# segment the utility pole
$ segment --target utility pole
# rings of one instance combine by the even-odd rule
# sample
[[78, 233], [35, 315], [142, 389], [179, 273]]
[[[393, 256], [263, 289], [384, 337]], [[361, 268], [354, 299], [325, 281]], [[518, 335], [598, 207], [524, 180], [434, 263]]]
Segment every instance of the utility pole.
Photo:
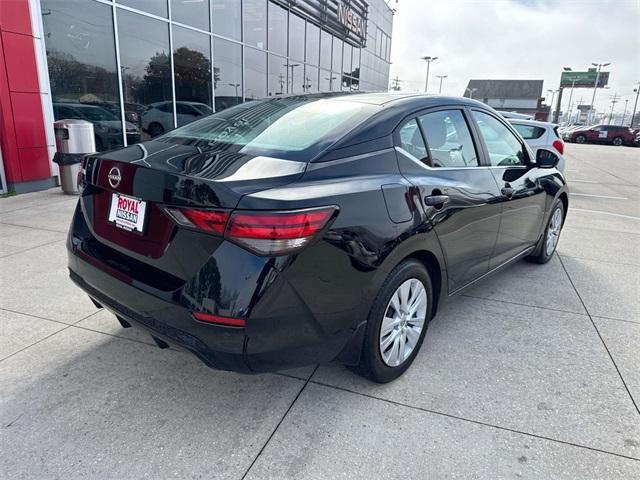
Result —
[[549, 103], [550, 109], [550, 116], [551, 118], [549, 119], [550, 121], [552, 117], [554, 106], [553, 102], [555, 95], [556, 91], [549, 89], [548, 88], [547, 93], [551, 93], [551, 99]]
[[626, 115], [627, 108], [629, 100], [627, 99], [625, 99], [625, 104], [623, 112], [622, 119], [620, 123], [621, 126], [624, 126], [624, 122]]
[[431, 62], [432, 62], [438, 59], [438, 57], [425, 56], [420, 58], [425, 61], [427, 64], [426, 76], [425, 85], [425, 92], [426, 94], [428, 89], [429, 71]]
[[634, 105], [633, 112], [631, 118], [631, 122], [630, 127], [633, 128], [638, 102], [638, 98], [640, 94], [640, 81], [639, 83], [638, 81], [637, 86], [633, 91], [636, 93], [636, 97]]
[[611, 104], [611, 109], [609, 117], [608, 125], [610, 125], [612, 121], [612, 117], [615, 104], [618, 103], [618, 99], [620, 98], [617, 94], [617, 92], [614, 92], [614, 95], [609, 97], [612, 99]]
[[401, 81], [397, 75], [392, 81], [395, 84], [390, 88], [394, 91], [400, 91], [401, 89], [399, 84], [403, 81], [402, 80]]
[[600, 75], [602, 67], [607, 67], [611, 63], [606, 63], [602, 64], [592, 63], [592, 67], [593, 66], [597, 67], [597, 71], [596, 78], [594, 84], [594, 89], [590, 107], [589, 118], [587, 123], [591, 125], [591, 120], [593, 119], [593, 115], [594, 105], [596, 93], [598, 86]]
[[464, 93], [469, 92], [470, 96], [468, 97], [471, 99], [473, 99], [473, 96], [474, 92], [478, 90], [478, 88], [466, 88]]
[[448, 77], [448, 75], [436, 75], [436, 77], [440, 79], [439, 88], [439, 94], [443, 93], [442, 92], [442, 87], [443, 79]]
[[570, 120], [572, 109], [572, 97], [575, 85], [575, 79], [572, 80], [572, 85], [571, 87], [569, 100], [568, 105], [568, 116]]

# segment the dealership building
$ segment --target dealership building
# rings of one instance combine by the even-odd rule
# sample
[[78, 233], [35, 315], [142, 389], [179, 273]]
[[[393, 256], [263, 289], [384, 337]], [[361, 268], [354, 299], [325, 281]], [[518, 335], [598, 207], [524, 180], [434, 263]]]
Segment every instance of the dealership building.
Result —
[[51, 162], [56, 149], [53, 122], [60, 119], [84, 119], [94, 124], [96, 150], [105, 150], [143, 141], [209, 113], [258, 98], [331, 91], [379, 91], [388, 89], [393, 13], [384, 0], [0, 0], [0, 192], [24, 192], [49, 188], [57, 183], [57, 166]]

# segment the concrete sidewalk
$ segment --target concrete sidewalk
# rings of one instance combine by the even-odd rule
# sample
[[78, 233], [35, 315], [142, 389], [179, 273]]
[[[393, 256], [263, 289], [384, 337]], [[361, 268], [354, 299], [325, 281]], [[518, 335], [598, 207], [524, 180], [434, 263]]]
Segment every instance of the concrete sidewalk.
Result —
[[640, 149], [585, 145], [567, 145], [567, 174], [572, 192], [569, 216], [559, 244], [559, 254], [546, 266], [521, 262], [448, 301], [431, 324], [422, 351], [406, 375], [388, 385], [374, 385], [336, 363], [274, 374], [247, 376], [210, 370], [186, 352], [158, 349], [148, 335], [135, 329], [122, 329], [111, 314], [98, 310], [68, 278], [64, 240], [76, 200], [55, 190], [0, 199], [0, 478], [213, 478], [228, 479], [429, 478], [640, 479], [640, 173]]

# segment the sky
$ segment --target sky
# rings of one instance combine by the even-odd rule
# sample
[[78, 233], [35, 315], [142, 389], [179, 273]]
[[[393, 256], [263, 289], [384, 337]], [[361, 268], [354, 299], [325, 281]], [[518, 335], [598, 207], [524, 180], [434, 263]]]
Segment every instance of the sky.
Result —
[[[424, 91], [426, 64], [419, 57], [426, 56], [439, 57], [431, 65], [429, 79], [429, 93], [438, 93], [439, 79], [435, 75], [449, 75], [443, 81], [442, 94], [461, 96], [470, 79], [544, 79], [543, 96], [548, 89], [557, 89], [563, 67], [570, 67], [575, 71], [584, 71], [593, 63], [612, 63], [605, 69], [610, 72], [609, 89], [597, 89], [595, 108], [609, 112], [614, 93], [621, 97], [613, 112], [623, 112], [625, 100], [629, 100], [628, 109], [632, 109], [635, 98], [634, 88], [640, 80], [640, 0], [388, 0], [389, 5], [396, 10], [393, 27], [390, 78], [399, 77], [402, 91]], [[575, 89], [573, 101], [589, 104], [593, 93], [592, 89]], [[569, 89], [564, 90], [562, 107], [568, 106]]]

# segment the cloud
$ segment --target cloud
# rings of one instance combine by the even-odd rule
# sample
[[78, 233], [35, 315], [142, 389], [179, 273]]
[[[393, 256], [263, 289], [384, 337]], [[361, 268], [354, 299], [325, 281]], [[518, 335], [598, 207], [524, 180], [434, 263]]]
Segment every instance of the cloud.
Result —
[[[584, 0], [580, 1], [524, 0], [401, 0], [391, 4], [397, 11], [394, 20], [393, 32], [391, 77], [400, 77], [402, 90], [424, 91], [426, 65], [419, 57], [427, 55], [440, 57], [430, 66], [429, 93], [438, 93], [438, 80], [435, 75], [448, 75], [443, 84], [443, 94], [462, 95], [469, 79], [544, 79], [544, 90], [557, 89], [562, 68], [568, 66], [580, 71], [585, 70], [593, 62], [611, 62], [609, 89], [599, 89], [596, 96], [596, 108], [606, 110], [610, 108], [610, 96], [616, 92], [623, 100], [616, 105], [616, 111], [622, 111], [625, 99], [629, 99], [630, 109], [635, 98], [634, 83], [640, 81], [640, 0]], [[576, 89], [573, 100], [589, 104], [593, 90]], [[568, 90], [562, 104], [568, 104]]]

